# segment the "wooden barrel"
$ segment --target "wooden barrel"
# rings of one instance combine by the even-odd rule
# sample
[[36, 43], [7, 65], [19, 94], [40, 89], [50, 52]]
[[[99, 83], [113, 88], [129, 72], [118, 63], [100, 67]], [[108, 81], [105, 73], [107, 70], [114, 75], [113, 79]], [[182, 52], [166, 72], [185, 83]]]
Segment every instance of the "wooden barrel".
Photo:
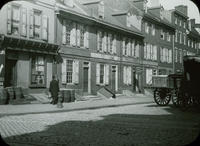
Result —
[[70, 90], [63, 90], [64, 103], [65, 102], [70, 102], [71, 101], [70, 94]]
[[9, 97], [6, 89], [2, 88], [1, 90], [0, 88], [0, 105], [8, 104], [9, 102]]
[[14, 88], [15, 94], [15, 98], [17, 99], [21, 99], [23, 96], [22, 92], [22, 88], [20, 87], [16, 87]]
[[6, 90], [7, 88], [8, 95], [10, 100], [16, 99], [15, 96], [15, 92], [13, 87], [7, 87]]
[[75, 100], [75, 90], [70, 90], [70, 96], [71, 102], [74, 102]]

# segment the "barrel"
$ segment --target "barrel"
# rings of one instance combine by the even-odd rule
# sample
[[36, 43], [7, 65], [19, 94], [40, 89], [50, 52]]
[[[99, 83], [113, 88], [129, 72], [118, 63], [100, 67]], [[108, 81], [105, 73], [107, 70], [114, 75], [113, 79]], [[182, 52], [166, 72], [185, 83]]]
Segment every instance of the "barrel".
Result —
[[14, 89], [15, 93], [15, 97], [16, 99], [20, 99], [23, 98], [22, 89], [21, 87], [15, 87]]
[[71, 101], [70, 94], [70, 90], [62, 90], [64, 99], [64, 102], [70, 102]]
[[7, 88], [8, 95], [10, 100], [16, 99], [15, 96], [15, 92], [13, 87], [7, 87], [6, 90]]
[[2, 88], [0, 90], [0, 105], [8, 104], [9, 102], [9, 97], [6, 89]]

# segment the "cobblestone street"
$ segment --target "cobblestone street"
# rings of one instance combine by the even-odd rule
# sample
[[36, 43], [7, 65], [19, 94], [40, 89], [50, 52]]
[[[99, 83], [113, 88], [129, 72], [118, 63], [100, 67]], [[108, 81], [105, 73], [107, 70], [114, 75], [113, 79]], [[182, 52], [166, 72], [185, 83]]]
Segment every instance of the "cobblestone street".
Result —
[[[150, 145], [154, 146], [159, 145], [174, 145], [174, 146], [187, 144], [193, 141], [197, 136], [200, 128], [199, 124], [200, 118], [199, 113], [195, 111], [191, 111], [183, 112], [173, 107], [174, 106], [159, 107], [153, 102], [152, 98], [142, 98], [133, 98], [117, 99], [113, 100], [107, 99], [96, 101], [90, 101], [71, 103], [65, 103], [63, 109], [58, 109], [53, 105], [44, 104], [20, 105], [15, 105], [16, 111], [12, 112], [13, 107], [1, 106], [0, 130], [3, 138], [10, 146], [29, 146], [33, 145], [44, 146], [64, 145], [75, 146], [85, 146], [89, 145], [94, 146], [114, 146], [119, 145], [121, 146]], [[7, 107], [7, 114], [5, 111]], [[40, 110], [37, 108], [41, 107]]]

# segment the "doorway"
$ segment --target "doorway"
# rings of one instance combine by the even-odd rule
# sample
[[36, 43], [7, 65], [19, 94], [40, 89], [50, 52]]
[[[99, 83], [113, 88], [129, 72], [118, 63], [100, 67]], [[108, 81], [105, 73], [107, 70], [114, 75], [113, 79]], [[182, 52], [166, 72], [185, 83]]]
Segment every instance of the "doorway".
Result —
[[84, 62], [83, 65], [83, 94], [86, 95], [87, 95], [91, 93], [90, 80], [91, 80], [90, 77], [90, 63], [88, 62]]
[[117, 75], [117, 66], [112, 66], [111, 79], [111, 90], [114, 92], [118, 91], [117, 90], [117, 83], [118, 85], [117, 78], [118, 80]]
[[8, 60], [6, 60], [5, 69], [5, 87], [16, 86], [17, 84], [17, 69], [16, 64], [17, 60], [6, 59]]

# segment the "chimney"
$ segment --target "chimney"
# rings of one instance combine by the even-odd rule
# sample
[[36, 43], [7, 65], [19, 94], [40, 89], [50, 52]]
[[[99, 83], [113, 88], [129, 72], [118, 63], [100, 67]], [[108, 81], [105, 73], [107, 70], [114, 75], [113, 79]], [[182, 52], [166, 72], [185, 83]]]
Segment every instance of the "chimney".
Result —
[[156, 7], [160, 6], [160, 0], [150, 0], [150, 7]]
[[181, 5], [177, 6], [176, 5], [175, 10], [176, 10], [182, 13], [186, 16], [188, 16], [188, 10], [187, 6]]
[[195, 27], [195, 19], [190, 19], [191, 26], [192, 28]]
[[131, 2], [138, 8], [144, 11], [145, 12], [147, 12], [147, 0], [130, 0], [130, 2]]

